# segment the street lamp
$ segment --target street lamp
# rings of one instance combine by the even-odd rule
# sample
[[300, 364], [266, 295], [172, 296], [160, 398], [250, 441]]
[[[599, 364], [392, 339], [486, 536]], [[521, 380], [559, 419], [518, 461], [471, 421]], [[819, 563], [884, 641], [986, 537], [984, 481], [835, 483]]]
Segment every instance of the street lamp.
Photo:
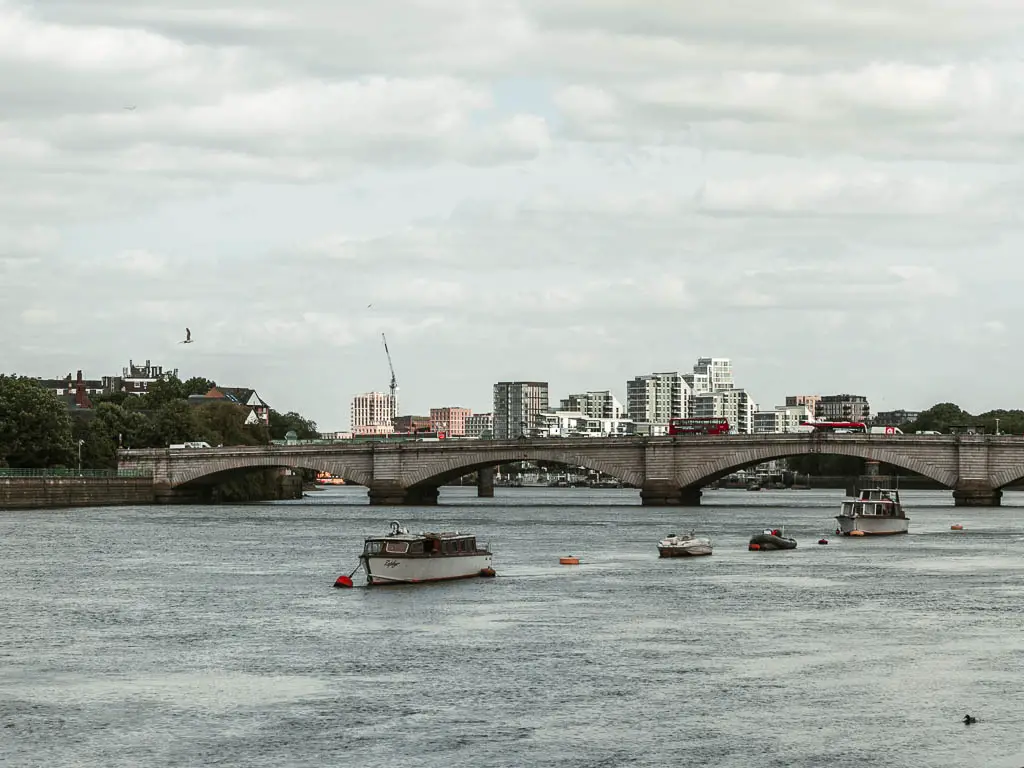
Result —
[[995, 418], [995, 435], [998, 436], [1000, 435], [999, 427], [1000, 418]]
[[83, 439], [79, 439], [78, 442], [78, 468], [77, 466], [79, 476], [81, 476], [81, 455], [82, 447], [85, 441]]

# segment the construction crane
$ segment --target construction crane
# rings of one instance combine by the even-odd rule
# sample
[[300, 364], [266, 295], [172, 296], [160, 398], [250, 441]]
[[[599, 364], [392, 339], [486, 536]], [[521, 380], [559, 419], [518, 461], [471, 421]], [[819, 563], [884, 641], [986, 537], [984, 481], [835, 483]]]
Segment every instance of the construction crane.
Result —
[[395, 411], [394, 415], [397, 416], [398, 405], [397, 404], [397, 385], [396, 378], [391, 358], [386, 339], [386, 335], [382, 331], [382, 338], [386, 354], [391, 375], [390, 384], [390, 393], [393, 407]]

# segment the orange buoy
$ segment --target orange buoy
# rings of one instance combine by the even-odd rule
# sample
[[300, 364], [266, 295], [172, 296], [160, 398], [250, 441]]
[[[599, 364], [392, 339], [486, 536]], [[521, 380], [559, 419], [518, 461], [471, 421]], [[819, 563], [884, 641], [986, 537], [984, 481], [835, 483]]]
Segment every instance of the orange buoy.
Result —
[[566, 557], [561, 557], [558, 562], [563, 565], [580, 565], [580, 558], [573, 556], [568, 556]]
[[962, 524], [955, 524], [951, 525], [950, 529], [954, 531], [959, 531], [964, 530], [964, 528]]
[[496, 576], [496, 571], [490, 567], [486, 567], [481, 570], [479, 576], [487, 578], [492, 578]]
[[865, 534], [863, 531], [859, 530], [852, 530], [849, 535], [852, 536], [864, 536]]
[[353, 588], [354, 584], [352, 579], [348, 576], [343, 575], [338, 577], [333, 586], [336, 588]]
[[762, 548], [759, 544], [755, 543], [751, 543], [748, 547], [749, 552], [750, 551], [758, 551]]

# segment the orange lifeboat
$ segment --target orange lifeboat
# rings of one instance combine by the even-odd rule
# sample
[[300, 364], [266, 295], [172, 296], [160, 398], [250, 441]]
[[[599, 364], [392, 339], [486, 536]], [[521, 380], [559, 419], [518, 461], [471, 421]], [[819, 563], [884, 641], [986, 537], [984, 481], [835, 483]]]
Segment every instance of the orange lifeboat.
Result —
[[563, 565], [580, 565], [580, 558], [571, 555], [569, 556], [559, 558], [559, 563]]
[[950, 530], [956, 531], [960, 531], [964, 530], [964, 526], [961, 524], [957, 523], [950, 526]]

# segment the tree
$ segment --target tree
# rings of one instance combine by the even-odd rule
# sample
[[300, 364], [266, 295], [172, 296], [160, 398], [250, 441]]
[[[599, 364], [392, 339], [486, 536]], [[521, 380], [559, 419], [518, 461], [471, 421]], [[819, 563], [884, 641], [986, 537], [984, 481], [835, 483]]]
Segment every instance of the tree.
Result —
[[193, 377], [183, 382], [182, 387], [183, 397], [187, 398], [192, 395], [204, 395], [216, 386], [214, 381], [201, 377]]
[[201, 424], [197, 409], [189, 405], [186, 400], [173, 400], [166, 403], [151, 417], [155, 438], [159, 446], [165, 447], [174, 444], [198, 440], [197, 436], [201, 430]]
[[268, 440], [266, 430], [261, 426], [248, 426], [244, 424], [250, 410], [236, 404], [226, 401], [212, 401], [204, 404], [196, 408], [200, 437], [212, 445], [253, 445], [266, 444]]
[[74, 457], [71, 420], [65, 405], [56, 395], [40, 386], [33, 378], [0, 375], [0, 464], [18, 468], [44, 468], [69, 465]]
[[269, 429], [271, 438], [279, 440], [284, 439], [289, 431], [294, 431], [300, 440], [317, 439], [319, 434], [316, 422], [306, 419], [299, 414], [293, 411], [283, 414], [271, 409], [269, 415]]

